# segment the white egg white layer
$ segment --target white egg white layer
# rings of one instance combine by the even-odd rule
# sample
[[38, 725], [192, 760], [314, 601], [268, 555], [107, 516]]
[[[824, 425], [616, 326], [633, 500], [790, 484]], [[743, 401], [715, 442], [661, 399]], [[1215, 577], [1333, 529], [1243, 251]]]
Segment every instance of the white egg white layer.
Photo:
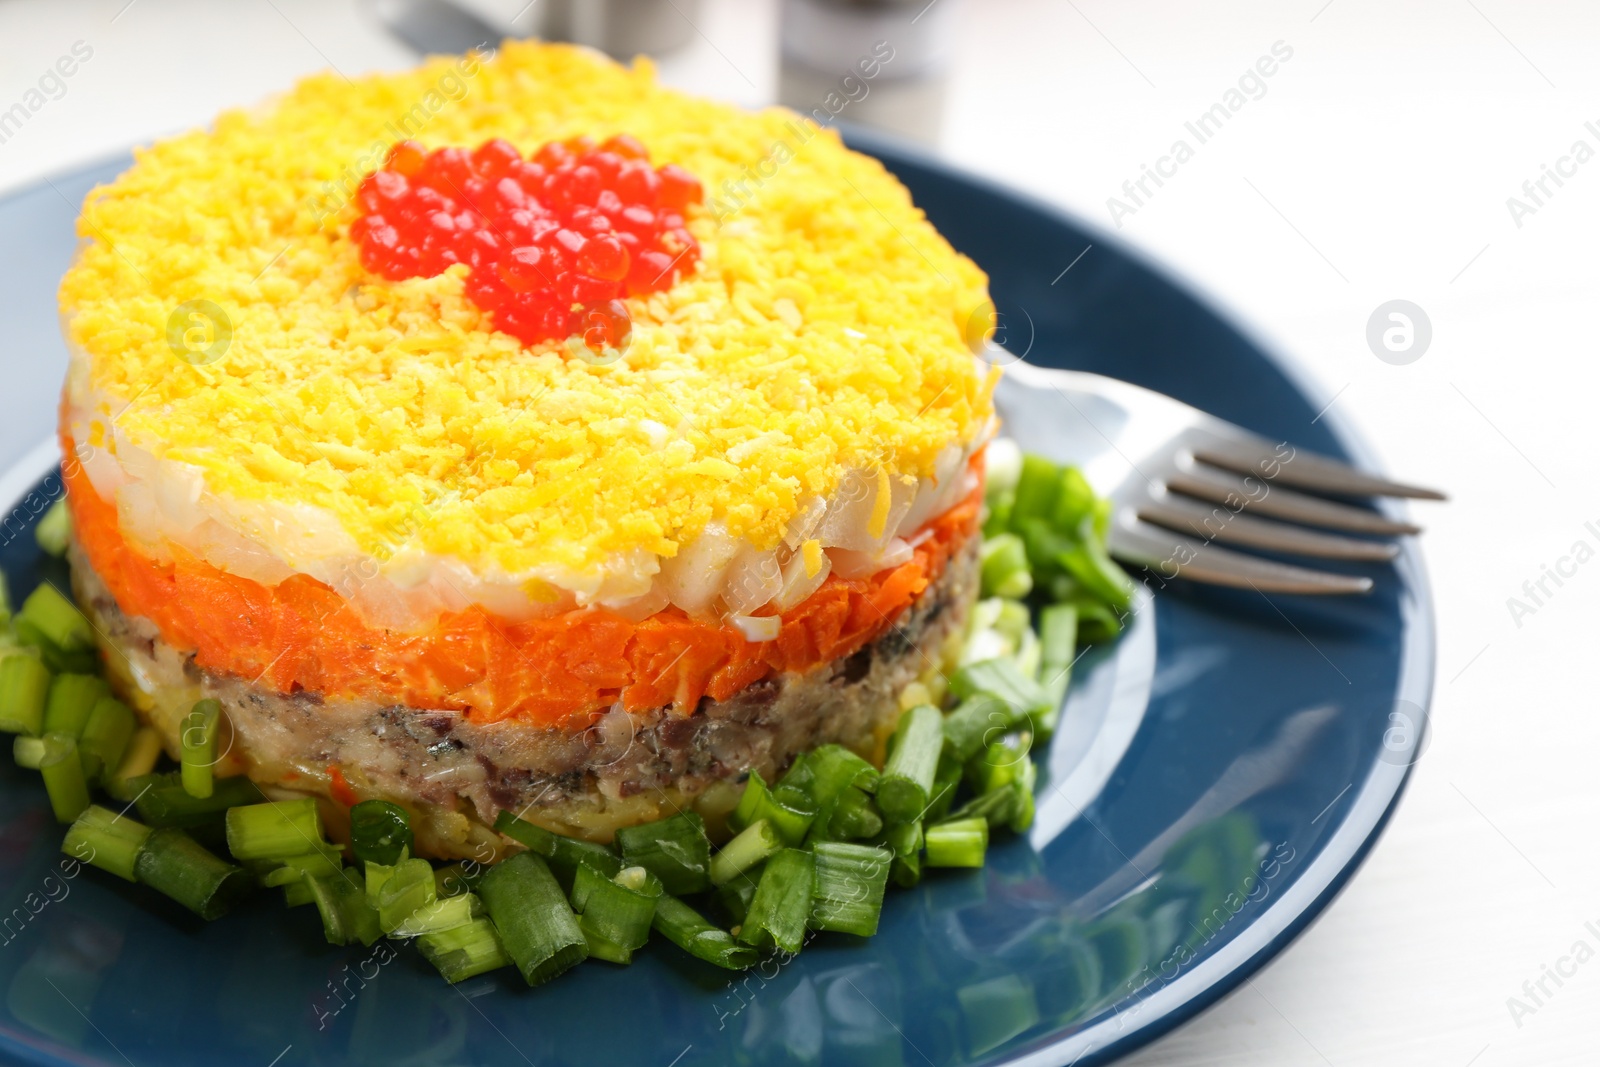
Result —
[[[423, 630], [442, 614], [476, 605], [513, 622], [594, 604], [640, 620], [672, 605], [701, 618], [728, 618], [754, 641], [776, 636], [770, 624], [744, 621], [754, 614], [787, 610], [813, 593], [831, 573], [860, 578], [907, 561], [932, 521], [971, 493], [976, 481], [967, 461], [988, 435], [944, 449], [932, 477], [893, 476], [886, 480], [889, 502], [880, 510], [881, 479], [877, 470], [850, 469], [830, 497], [815, 497], [796, 515], [779, 545], [764, 550], [731, 535], [715, 520], [672, 558], [640, 549], [614, 555], [596, 570], [580, 572], [545, 564], [517, 573], [468, 566], [464, 561], [423, 551], [416, 536], [378, 555], [362, 550], [332, 513], [316, 506], [235, 499], [211, 490], [200, 467], [163, 457], [158, 449], [128, 439], [111, 418], [123, 404], [90, 388], [83, 373], [69, 375], [65, 426], [75, 442], [103, 442], [99, 447], [80, 448], [80, 461], [97, 494], [117, 507], [120, 530], [142, 553], [165, 561], [175, 545], [221, 570], [270, 586], [301, 573], [326, 584], [348, 599], [371, 625], [398, 630]], [[821, 555], [804, 551], [807, 541], [817, 541]]]

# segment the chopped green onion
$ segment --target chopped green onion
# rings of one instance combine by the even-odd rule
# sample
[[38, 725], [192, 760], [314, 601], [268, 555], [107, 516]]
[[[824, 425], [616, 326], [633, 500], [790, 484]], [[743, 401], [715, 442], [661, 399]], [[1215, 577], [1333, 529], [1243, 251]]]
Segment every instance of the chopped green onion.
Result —
[[855, 752], [838, 744], [827, 744], [811, 753], [810, 764], [813, 774], [813, 796], [820, 802], [827, 800], [830, 794], [837, 795], [849, 786], [870, 790], [874, 788], [881, 773], [867, 760]]
[[[191, 829], [221, 820], [229, 809], [263, 804], [265, 798], [256, 784], [244, 776], [216, 779], [210, 797], [195, 797], [184, 788], [181, 772], [168, 772], [141, 776], [127, 780], [126, 787], [131, 790], [142, 819], [154, 827], [170, 826]], [[288, 855], [297, 855], [312, 851], [312, 843], [297, 834], [289, 843], [292, 847]]]
[[1024, 542], [1013, 533], [1003, 533], [983, 541], [980, 550], [980, 578], [982, 595], [1018, 598], [1027, 596], [1034, 586]]
[[921, 818], [928, 804], [943, 744], [942, 717], [938, 709], [930, 705], [919, 705], [903, 713], [890, 744], [888, 757], [877, 790], [877, 804], [888, 822], [903, 822]]
[[370, 904], [376, 907], [383, 886], [393, 875], [395, 868], [391, 865], [384, 865], [366, 861], [364, 865], [364, 888]]
[[375, 943], [382, 934], [379, 916], [367, 899], [354, 871], [342, 871], [330, 876], [304, 878], [323, 922], [325, 938], [330, 944], [343, 945], [359, 941], [366, 946]]
[[964, 700], [976, 695], [988, 695], [1004, 701], [1014, 718], [1045, 714], [1053, 709], [1050, 699], [1038, 682], [1025, 676], [1014, 662], [1008, 659], [992, 659], [967, 664], [957, 669], [950, 677], [950, 692], [959, 699]]
[[3, 572], [0, 572], [0, 624], [8, 623], [12, 617], [12, 609], [9, 591], [9, 586]]
[[730, 970], [744, 970], [756, 963], [758, 955], [754, 949], [739, 942], [727, 931], [711, 924], [693, 908], [672, 896], [664, 895], [658, 899], [653, 929], [697, 959]]
[[1062, 469], [1056, 502], [1050, 517], [1053, 524], [1059, 529], [1067, 531], [1079, 531], [1085, 519], [1092, 519], [1097, 500], [1092, 487], [1078, 468], [1069, 466]]
[[778, 779], [774, 786], [792, 786], [805, 792], [810, 796], [812, 783], [816, 777], [811, 763], [813, 754], [802, 752], [794, 758], [789, 767]]
[[19, 617], [13, 620], [12, 625], [19, 647], [38, 657], [52, 673], [74, 673], [91, 674], [100, 670], [101, 666], [96, 651], [91, 648], [66, 651], [55, 645], [33, 624]]
[[1000, 621], [1004, 600], [998, 596], [975, 601], [969, 611], [966, 623], [966, 631], [969, 635], [978, 631], [994, 629]]
[[520, 843], [546, 860], [549, 866], [563, 886], [570, 888], [577, 869], [581, 865], [593, 866], [609, 876], [615, 875], [624, 867], [621, 858], [611, 849], [603, 845], [562, 836], [522, 819], [507, 811], [502, 811], [496, 819], [493, 829]]
[[316, 903], [310, 882], [302, 874], [301, 878], [283, 886], [285, 907], [292, 908]]
[[1022, 641], [1027, 634], [1031, 633], [1031, 618], [1027, 606], [1019, 600], [1001, 597], [999, 600], [1000, 608], [994, 624], [996, 630], [1011, 640], [1013, 644]]
[[1131, 605], [1134, 588], [1133, 582], [1121, 568], [1111, 560], [1100, 540], [1092, 535], [1084, 538], [1070, 548], [1055, 555], [1056, 562], [1061, 566], [1087, 590], [1117, 613], [1125, 613]]
[[260, 859], [281, 860], [304, 854], [323, 842], [323, 828], [316, 801], [310, 798], [289, 801], [260, 803], [228, 808], [225, 818], [226, 837], [229, 850], [235, 858], [242, 860]]
[[19, 768], [38, 770], [49, 748], [43, 738], [24, 735], [19, 735], [14, 738], [13, 747], [13, 759]]
[[512, 959], [529, 985], [537, 985], [564, 972], [588, 956], [587, 942], [575, 916], [543, 857], [525, 851], [493, 866], [480, 882], [479, 891], [508, 956]]
[[70, 826], [63, 841], [62, 852], [110, 872], [130, 882], [136, 881], [136, 861], [140, 850], [151, 833], [150, 827], [98, 805], [90, 805]]
[[340, 875], [343, 870], [339, 855], [330, 845], [321, 850], [287, 858], [282, 865], [267, 872], [261, 879], [262, 884], [269, 887], [289, 884], [303, 877], [330, 877]]
[[1019, 477], [1013, 493], [1013, 502], [1010, 519], [1013, 530], [1022, 522], [1033, 519], [1052, 521], [1062, 486], [1061, 467], [1048, 459], [1034, 454], [1024, 454]]
[[387, 801], [371, 799], [359, 802], [350, 809], [350, 834], [353, 857], [360, 862], [372, 862], [388, 865], [397, 864], [404, 855], [409, 855], [414, 839], [409, 816], [403, 807]]
[[434, 873], [437, 895], [441, 898], [452, 897], [473, 891], [481, 874], [481, 868], [474, 864], [477, 873], [470, 873], [464, 864], [458, 862], [434, 869]]
[[946, 822], [979, 817], [986, 819], [991, 827], [1005, 826], [1019, 833], [1031, 826], [1035, 812], [1033, 792], [1037, 772], [1034, 763], [1025, 753], [1018, 757], [1015, 747], [1005, 739], [991, 746], [976, 768], [968, 770], [978, 782], [988, 784], [992, 787], [966, 803]]
[[581, 867], [576, 873], [572, 898], [573, 907], [580, 913], [579, 924], [589, 941], [591, 953], [613, 962], [624, 964], [631, 962], [631, 953], [644, 945], [648, 939], [658, 901], [662, 894], [662, 883], [642, 867], [627, 867], [613, 879], [590, 867]]
[[[247, 861], [240, 864], [254, 879], [257, 885], [264, 888], [285, 888], [306, 882], [312, 875], [300, 866], [285, 864], [275, 864], [268, 861]], [[333, 874], [343, 875], [343, 866], [336, 868]], [[326, 874], [320, 872], [317, 876], [326, 877]]]
[[300, 882], [306, 878], [307, 872], [299, 866], [293, 865], [284, 865], [273, 868], [258, 877], [262, 887], [271, 888], [291, 885]]
[[758, 948], [776, 947], [786, 952], [795, 953], [801, 950], [812, 901], [815, 866], [813, 854], [794, 849], [784, 849], [771, 858], [764, 867], [747, 915], [738, 935], [739, 940]]
[[783, 847], [783, 843], [773, 829], [769, 821], [762, 819], [745, 828], [712, 857], [710, 863], [710, 880], [712, 885], [720, 886], [759, 864]]
[[1010, 659], [1016, 652], [1016, 643], [996, 629], [987, 629], [973, 632], [969, 635], [958, 659], [960, 665], [994, 659]]
[[1030, 681], [1038, 681], [1039, 676], [1041, 649], [1037, 634], [1031, 628], [1024, 631], [1017, 644], [1012, 658], [1021, 674]]
[[38, 768], [44, 780], [51, 806], [57, 820], [63, 823], [71, 823], [89, 807], [90, 801], [87, 783], [75, 738], [69, 735], [49, 733], [44, 738], [46, 747]]
[[1008, 787], [971, 798], [948, 816], [946, 821], [962, 821], [982, 817], [992, 828], [1008, 827], [1019, 812], [1020, 798], [1015, 788]]
[[963, 776], [964, 762], [946, 745], [941, 753], [924, 821], [936, 821], [942, 819], [952, 806]]
[[391, 875], [383, 880], [378, 889], [376, 903], [379, 925], [385, 933], [392, 932], [415, 911], [432, 905], [438, 898], [431, 865], [423, 858], [405, 860], [394, 866]]
[[51, 683], [43, 717], [44, 733], [57, 733], [77, 738], [81, 735], [91, 712], [99, 700], [109, 695], [109, 687], [103, 678], [88, 674], [65, 673], [56, 675]]
[[643, 867], [660, 878], [666, 892], [678, 895], [696, 892], [710, 887], [710, 848], [702, 817], [693, 812], [681, 812], [673, 816], [651, 823], [620, 829], [616, 832], [616, 842], [626, 865]]
[[817, 814], [817, 805], [803, 789], [791, 784], [769, 789], [759, 772], [751, 770], [744, 791], [731, 819], [736, 827], [745, 827], [762, 820], [768, 821], [781, 839], [790, 845], [797, 845], [803, 841]]
[[883, 820], [872, 799], [860, 788], [853, 786], [846, 789], [835, 802], [827, 833], [829, 838], [836, 840], [850, 840], [874, 837], [882, 831]]
[[28, 654], [12, 654], [0, 659], [0, 731], [36, 735], [42, 733], [44, 713], [52, 683], [51, 673], [41, 661]]
[[1014, 649], [1014, 642], [997, 629], [1006, 601], [998, 596], [976, 601], [969, 611], [964, 639], [957, 661], [962, 664], [1010, 655]]
[[1022, 537], [1032, 568], [1035, 586], [1048, 588], [1053, 592], [1059, 588], [1057, 580], [1067, 576], [1058, 558], [1074, 548], [1076, 531], [1057, 527], [1047, 519], [1035, 518], [1020, 519], [1013, 515], [1011, 525], [1012, 531]]
[[967, 698], [943, 719], [942, 728], [948, 749], [963, 763], [981, 751], [989, 738], [1016, 726], [1019, 720], [1004, 701], [987, 694], [976, 694]]
[[1051, 711], [1040, 717], [1039, 726], [1051, 727], [1063, 701], [1070, 681], [1071, 668], [1075, 661], [1078, 630], [1078, 612], [1072, 605], [1056, 604], [1043, 608], [1039, 616], [1040, 668], [1041, 684], [1051, 704]]
[[136, 729], [117, 767], [106, 776], [104, 783], [107, 792], [114, 798], [127, 802], [134, 801], [137, 790], [130, 791], [130, 783], [152, 772], [163, 752], [161, 737], [152, 727], [142, 726]]
[[1036, 767], [1032, 759], [1023, 760], [1022, 775], [1008, 787], [1014, 792], [1016, 798], [1014, 811], [1008, 825], [1013, 833], [1023, 833], [1032, 826], [1036, 813], [1036, 803], [1033, 792], [1037, 775]]
[[419, 936], [417, 944], [424, 957], [437, 968], [443, 978], [452, 984], [512, 964], [492, 922], [486, 918], [478, 918], [460, 926]]
[[580, 926], [585, 936], [587, 952], [590, 958], [598, 959], [624, 966], [631, 965], [633, 951], [600, 936], [591, 929], [583, 925], [580, 918]]
[[252, 879], [243, 869], [220, 859], [198, 844], [183, 831], [175, 828], [153, 829], [138, 854], [135, 867], [138, 880], [175, 900], [204, 919], [213, 920], [226, 913], [251, 887]]
[[106, 696], [99, 699], [91, 711], [80, 738], [80, 747], [91, 764], [90, 771], [95, 778], [103, 777], [108, 769], [115, 769], [120, 763], [137, 726], [137, 721], [132, 711], [115, 697]]
[[59, 558], [65, 555], [71, 532], [71, 521], [64, 497], [56, 501], [39, 520], [34, 530], [36, 543], [47, 554]]
[[957, 867], [978, 868], [983, 866], [989, 837], [989, 826], [984, 818], [968, 818], [961, 820], [931, 825], [925, 831], [925, 863], [931, 867]]
[[744, 922], [759, 882], [761, 868], [755, 868], [746, 872], [744, 876], [735, 878], [717, 889], [714, 895], [715, 902], [728, 917], [730, 926], [737, 927]]
[[183, 719], [180, 733], [181, 779], [184, 788], [191, 796], [203, 799], [211, 796], [213, 789], [213, 768], [217, 758], [216, 749], [221, 717], [221, 705], [216, 699], [204, 699], [197, 702]]
[[[865, 789], [875, 789], [880, 776], [878, 770], [859, 755], [840, 745], [828, 744], [813, 751], [805, 759], [807, 778], [803, 788], [815, 805], [817, 811], [806, 837], [807, 842], [841, 837], [833, 825], [842, 803], [848, 803], [854, 810], [859, 802], [854, 799], [844, 799], [852, 792], [861, 798]], [[875, 829], [852, 836], [869, 836], [876, 833]], [[847, 822], [859, 815], [858, 811], [846, 818]], [[860, 829], [853, 822], [850, 829]]]
[[1099, 643], [1115, 637], [1122, 629], [1122, 615], [1092, 597], [1079, 593], [1056, 598], [1063, 604], [1072, 606], [1077, 613], [1080, 639], [1087, 643]]
[[966, 768], [966, 776], [974, 791], [979, 794], [989, 793], [1006, 787], [1023, 776], [1030, 764], [1029, 755], [1032, 745], [1032, 733], [1024, 730], [1007, 734], [991, 742], [980, 756], [970, 761]]
[[1042, 609], [1039, 615], [1039, 635], [1041, 643], [1041, 666], [1046, 667], [1070, 667], [1076, 657], [1078, 619], [1076, 610], [1070, 605], [1054, 604]]
[[24, 602], [17, 616], [18, 624], [25, 624], [57, 650], [67, 653], [92, 649], [95, 642], [94, 630], [88, 620], [73, 602], [47, 582], [43, 582], [37, 587]]
[[483, 915], [482, 903], [472, 892], [437, 900], [432, 904], [419, 908], [388, 933], [392, 938], [408, 938], [443, 932], [469, 923]]
[[890, 826], [885, 832], [883, 843], [893, 851], [890, 874], [897, 885], [906, 888], [914, 887], [921, 879], [921, 852], [924, 841], [924, 832], [922, 820], [916, 820]]
[[985, 509], [986, 513], [981, 528], [981, 533], [984, 538], [994, 537], [1009, 531], [1011, 515], [1014, 505], [1014, 494], [1010, 491], [986, 493]]
[[820, 842], [814, 847], [815, 889], [809, 920], [811, 928], [843, 932], [870, 938], [876, 931], [893, 856], [888, 850], [872, 846], [834, 842]]

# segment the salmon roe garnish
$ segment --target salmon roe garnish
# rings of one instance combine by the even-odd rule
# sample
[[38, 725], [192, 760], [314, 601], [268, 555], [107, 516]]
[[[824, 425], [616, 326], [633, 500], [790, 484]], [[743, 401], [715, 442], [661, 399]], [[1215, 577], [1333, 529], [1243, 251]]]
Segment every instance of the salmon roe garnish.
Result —
[[357, 195], [362, 214], [350, 227], [365, 268], [391, 280], [435, 276], [457, 262], [471, 267], [465, 290], [476, 305], [490, 313], [496, 327], [529, 345], [580, 335], [591, 349], [617, 346], [628, 337], [627, 312], [620, 298], [664, 290], [694, 269], [701, 249], [685, 226], [684, 212], [704, 198], [700, 180], [674, 164], [652, 168], [645, 148], [637, 139], [622, 134], [598, 145], [588, 137], [546, 144], [527, 159], [505, 139], [490, 140], [472, 151], [450, 146], [429, 152], [412, 140], [393, 146], [383, 167], [364, 178]]

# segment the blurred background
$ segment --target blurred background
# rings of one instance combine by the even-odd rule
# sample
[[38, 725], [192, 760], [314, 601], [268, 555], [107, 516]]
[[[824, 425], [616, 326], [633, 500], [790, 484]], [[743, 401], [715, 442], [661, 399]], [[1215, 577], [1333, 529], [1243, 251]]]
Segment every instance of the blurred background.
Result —
[[[1322, 396], [1364, 431], [1392, 473], [1450, 491], [1453, 503], [1421, 513], [1441, 621], [1433, 737], [1397, 817], [1350, 889], [1300, 942], [1214, 1010], [1130, 1059], [1133, 1065], [1436, 1064], [1592, 1064], [1600, 1041], [1600, 964], [1578, 968], [1534, 1014], [1513, 1015], [1507, 1003], [1600, 925], [1600, 865], [1592, 842], [1598, 817], [1600, 567], [1572, 573], [1531, 613], [1512, 613], [1510, 601], [1580, 540], [1600, 544], [1593, 455], [1600, 178], [1600, 6], [1573, 0], [1519, 6], [1507, 0], [1231, 0], [1200, 5], [1169, 0], [470, 0], [486, 32], [574, 39], [622, 56], [651, 51], [666, 83], [753, 107], [781, 101], [808, 111], [839, 93], [839, 120], [894, 130], [953, 163], [1057, 204], [1170, 268], [1264, 340], [1294, 358]], [[468, 48], [474, 30], [430, 4], [341, 0], [0, 0], [0, 111], [25, 98], [64, 54], [81, 60], [23, 123], [0, 127], [0, 193], [210, 119], [220, 108], [259, 101], [303, 74], [332, 66], [348, 75], [411, 64], [420, 48]], [[0, 400], [0, 468], [49, 435], [59, 364], [7, 349]], [[1432, 336], [1401, 359], [1369, 343], [1368, 319], [1395, 299], [1416, 305]], [[1181, 164], [1169, 155], [1190, 124], [1232, 92], [1244, 102]], [[869, 83], [844, 81], [877, 39], [894, 40], [895, 55]]]

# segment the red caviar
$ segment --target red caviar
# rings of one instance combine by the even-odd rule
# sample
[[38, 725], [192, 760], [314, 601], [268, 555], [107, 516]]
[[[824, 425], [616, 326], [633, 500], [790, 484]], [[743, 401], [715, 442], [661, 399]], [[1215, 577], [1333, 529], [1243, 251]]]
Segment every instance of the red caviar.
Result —
[[383, 168], [364, 178], [357, 195], [362, 214], [350, 227], [366, 268], [391, 280], [435, 276], [457, 262], [471, 267], [465, 289], [474, 303], [490, 313], [497, 328], [529, 344], [581, 335], [590, 348], [615, 347], [627, 334], [623, 297], [663, 290], [694, 269], [701, 250], [685, 226], [684, 212], [704, 198], [700, 181], [674, 163], [653, 169], [643, 144], [622, 134], [599, 145], [588, 137], [546, 144], [526, 160], [508, 141], [493, 139], [471, 151], [452, 146], [428, 152], [411, 140], [394, 145]]

